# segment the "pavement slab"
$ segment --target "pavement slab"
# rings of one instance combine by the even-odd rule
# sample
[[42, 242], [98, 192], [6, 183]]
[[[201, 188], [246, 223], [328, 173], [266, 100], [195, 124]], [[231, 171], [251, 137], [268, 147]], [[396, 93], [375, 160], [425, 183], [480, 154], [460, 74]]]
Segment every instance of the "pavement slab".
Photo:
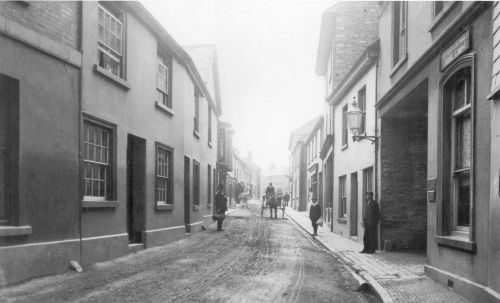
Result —
[[[379, 251], [375, 254], [362, 254], [358, 252], [364, 248], [361, 244], [352, 240], [330, 231], [327, 226], [318, 227], [318, 234], [315, 238], [337, 256], [356, 273], [367, 281], [384, 302], [396, 302], [443, 303], [447, 302], [454, 303], [468, 303], [466, 299], [443, 286], [435, 282], [424, 274], [425, 255], [421, 254], [401, 252], [387, 252]], [[285, 214], [306, 231], [312, 234], [313, 230], [307, 212], [300, 212], [288, 207]]]

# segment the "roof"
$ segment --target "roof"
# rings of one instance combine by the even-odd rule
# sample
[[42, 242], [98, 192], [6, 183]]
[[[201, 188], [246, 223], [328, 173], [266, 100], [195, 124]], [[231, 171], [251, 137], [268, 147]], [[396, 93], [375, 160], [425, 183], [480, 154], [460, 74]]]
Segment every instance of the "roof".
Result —
[[158, 38], [158, 43], [166, 46], [172, 53], [172, 54], [186, 69], [193, 82], [201, 92], [207, 99], [215, 109], [217, 116], [220, 116], [220, 105], [216, 103], [207, 88], [199, 72], [192, 59], [188, 54], [173, 38], [155, 18], [140, 2], [134, 1], [120, 1], [118, 3], [129, 10], [129, 12], [139, 18], [139, 20]]
[[289, 143], [289, 151], [292, 151], [297, 143], [304, 140], [315, 127], [317, 123], [323, 116], [322, 114], [321, 114], [307, 122], [292, 132], [290, 136]]

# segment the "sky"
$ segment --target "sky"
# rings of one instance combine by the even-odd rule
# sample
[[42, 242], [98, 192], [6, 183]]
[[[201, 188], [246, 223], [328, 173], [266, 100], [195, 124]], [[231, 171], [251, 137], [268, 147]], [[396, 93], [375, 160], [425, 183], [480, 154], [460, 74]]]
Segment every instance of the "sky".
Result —
[[334, 4], [333, 0], [147, 0], [141, 1], [144, 5], [166, 29], [180, 45], [213, 44], [217, 50], [221, 91], [222, 112], [221, 121], [230, 122], [234, 131], [233, 145], [244, 157], [250, 151], [256, 164], [265, 171], [271, 166], [288, 166], [288, 142], [290, 133], [301, 125], [320, 114], [324, 107], [323, 79], [315, 74], [315, 66], [322, 12]]

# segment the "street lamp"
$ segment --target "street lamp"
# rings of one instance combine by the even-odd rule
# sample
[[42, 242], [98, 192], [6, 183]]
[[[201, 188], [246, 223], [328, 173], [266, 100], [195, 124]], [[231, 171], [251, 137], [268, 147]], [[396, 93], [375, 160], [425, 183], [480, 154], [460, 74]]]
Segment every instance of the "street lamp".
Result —
[[356, 98], [357, 97], [353, 97], [352, 105], [350, 110], [346, 112], [346, 116], [350, 131], [353, 135], [353, 141], [360, 141], [364, 139], [368, 139], [374, 144], [378, 138], [377, 136], [373, 136], [359, 135], [359, 131], [361, 128], [363, 121], [363, 112], [359, 109]]

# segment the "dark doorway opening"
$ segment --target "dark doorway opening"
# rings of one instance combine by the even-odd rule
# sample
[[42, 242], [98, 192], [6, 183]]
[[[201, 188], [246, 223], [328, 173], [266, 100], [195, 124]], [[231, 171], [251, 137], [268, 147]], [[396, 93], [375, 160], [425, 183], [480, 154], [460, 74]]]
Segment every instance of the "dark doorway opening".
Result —
[[130, 243], [142, 243], [142, 233], [145, 228], [145, 190], [146, 168], [146, 140], [129, 134], [127, 140], [127, 230]]
[[190, 225], [190, 210], [191, 212], [190, 205], [190, 158], [186, 156], [184, 158], [184, 220], [187, 234], [188, 233], [190, 233], [191, 226]]

